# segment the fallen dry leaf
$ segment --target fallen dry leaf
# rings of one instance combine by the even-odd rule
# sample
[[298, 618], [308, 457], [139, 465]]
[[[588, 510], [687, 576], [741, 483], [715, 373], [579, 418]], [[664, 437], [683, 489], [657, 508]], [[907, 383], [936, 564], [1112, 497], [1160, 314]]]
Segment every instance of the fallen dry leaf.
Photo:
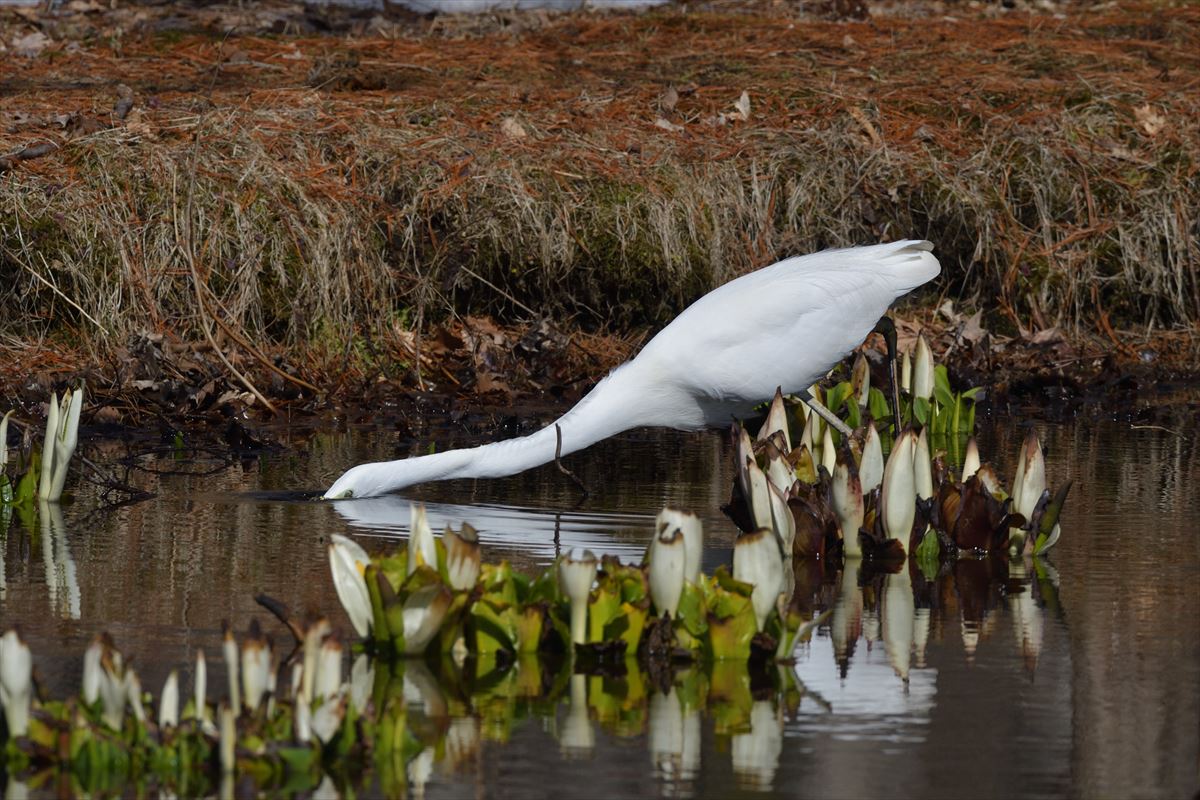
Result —
[[1058, 343], [1064, 341], [1064, 336], [1057, 326], [1039, 331], [1031, 336], [1028, 341], [1034, 345], [1049, 345]]
[[981, 323], [982, 315], [982, 309], [966, 320], [960, 332], [963, 339], [973, 344], [977, 343], [987, 336], [987, 331], [983, 328]]
[[133, 106], [134, 102], [134, 97], [132, 89], [127, 84], [119, 84], [116, 88], [118, 97], [114, 107], [113, 113], [117, 120], [124, 120]]
[[660, 116], [654, 120], [655, 127], [669, 131], [676, 132], [684, 130], [683, 126], [671, 122], [665, 118]]
[[865, 113], [859, 107], [851, 106], [846, 110], [859, 124], [873, 144], [878, 147], [883, 147], [883, 142], [878, 132]]
[[735, 111], [728, 115], [730, 119], [736, 119], [742, 121], [749, 121], [751, 112], [749, 92], [744, 90], [735, 104]]
[[502, 120], [500, 127], [502, 132], [508, 137], [512, 139], [522, 139], [527, 138], [528, 133], [522, 124], [514, 118], [507, 117]]
[[24, 36], [12, 40], [12, 48], [16, 55], [27, 58], [32, 58], [36, 57], [53, 41], [43, 33], [39, 31], [35, 31]]
[[670, 85], [660, 98], [660, 106], [663, 112], [669, 113], [674, 111], [679, 99], [679, 94], [673, 85]]
[[502, 379], [498, 375], [488, 372], [483, 372], [478, 375], [476, 385], [476, 392], [481, 395], [493, 392], [499, 392], [510, 395], [514, 394], [513, 389]]
[[1142, 130], [1149, 136], [1153, 137], [1163, 130], [1167, 123], [1167, 119], [1149, 104], [1145, 105], [1134, 109], [1135, 116]]

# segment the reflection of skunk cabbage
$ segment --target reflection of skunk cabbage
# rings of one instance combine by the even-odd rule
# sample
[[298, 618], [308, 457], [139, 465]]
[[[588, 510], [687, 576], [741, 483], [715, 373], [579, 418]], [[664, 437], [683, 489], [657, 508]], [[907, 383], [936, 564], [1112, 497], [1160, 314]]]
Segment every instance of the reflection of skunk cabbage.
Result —
[[658, 775], [663, 780], [684, 782], [693, 780], [699, 771], [701, 759], [701, 725], [700, 714], [693, 702], [684, 703], [685, 691], [672, 686], [668, 692], [654, 692], [650, 698], [647, 716], [648, 728], [648, 740], [653, 764]]
[[[645, 671], [629, 649], [592, 669], [578, 658], [541, 658], [518, 649], [510, 658], [479, 649], [466, 660], [436, 657], [465, 637], [522, 637], [523, 613], [540, 610], [546, 641], [566, 632], [569, 610], [554, 568], [529, 582], [507, 567], [484, 564], [472, 592], [453, 592], [431, 579], [432, 564], [415, 571], [427, 581], [418, 591], [452, 595], [451, 612], [424, 659], [355, 660], [346, 682], [345, 649], [324, 619], [293, 629], [304, 651], [277, 684], [260, 674], [277, 675], [276, 653], [253, 628], [230, 648], [239, 667], [240, 714], [225, 700], [208, 705], [202, 657], [196, 660], [197, 695], [180, 710], [176, 677], [170, 676], [156, 704], [107, 635], [99, 637], [85, 651], [81, 697], [62, 701], [40, 699], [32, 690], [32, 656], [14, 631], [0, 637], [0, 695], [8, 722], [0, 730], [0, 762], [11, 776], [63, 769], [88, 792], [117, 794], [148, 779], [181, 795], [212, 794], [223, 773], [272, 793], [313, 792], [327, 771], [354, 785], [378, 785], [390, 797], [421, 787], [442, 764], [468, 763], [485, 740], [506, 741], [518, 721], [530, 713], [549, 718], [565, 755], [585, 755], [594, 749], [598, 729], [616, 738], [645, 737], [656, 772], [674, 794], [686, 794], [700, 772], [702, 714], [709, 718], [716, 746], [704, 754], [726, 753], [739, 784], [770, 789], [779, 768], [783, 713], [800, 703], [793, 670], [742, 657]], [[838, 663], [848, 664], [860, 632], [869, 641], [879, 641], [900, 676], [921, 669], [926, 641], [944, 638], [952, 626], [937, 616], [958, 605], [968, 650], [989, 633], [987, 601], [1002, 584], [1019, 650], [1032, 669], [1040, 652], [1045, 613], [1057, 603], [1052, 570], [1039, 558], [1011, 561], [1003, 556], [944, 563], [935, 580], [925, 582], [916, 566], [898, 564], [860, 580], [870, 567], [857, 559], [848, 560], [830, 626]], [[778, 628], [786, 605], [767, 616], [765, 635], [756, 634], [752, 590], [723, 569], [683, 585], [675, 624], [681, 648], [690, 623], [724, 630], [698, 637], [715, 651], [720, 637], [748, 636], [756, 645]], [[654, 625], [646, 570], [602, 558], [590, 583], [588, 629], [601, 632], [587, 647], [612, 645], [633, 625]], [[407, 582], [406, 551], [398, 559], [376, 558], [363, 572], [389, 571]], [[931, 612], [923, 598], [955, 595], [959, 601]], [[490, 622], [477, 630], [464, 622], [475, 614]], [[693, 602], [705, 611], [701, 618], [688, 610]], [[798, 627], [801, 636], [818, 618]]]
[[15, 630], [8, 630], [0, 639], [0, 703], [3, 707], [7, 729], [10, 737], [26, 736], [29, 728], [30, 710], [33, 690], [32, 675], [32, 655], [30, 649]]
[[782, 712], [774, 703], [768, 700], [753, 701], [749, 716], [749, 730], [733, 735], [731, 745], [731, 754], [734, 772], [740, 785], [757, 790], [769, 790], [773, 783], [783, 745], [784, 722]]
[[[248, 701], [255, 693], [242, 668], [242, 711], [237, 714], [226, 698], [211, 706], [212, 723], [202, 724], [196, 709], [207, 705], [193, 700], [181, 709], [177, 673], [171, 672], [157, 701], [143, 689], [107, 634], [92, 642], [84, 663], [96, 663], [96, 680], [121, 687], [105, 708], [100, 687], [93, 702], [42, 700], [32, 691], [32, 655], [13, 630], [0, 637], [0, 692], [7, 720], [0, 728], [0, 763], [11, 777], [63, 769], [84, 793], [120, 794], [149, 780], [166, 791], [190, 796], [216, 794], [219, 780], [268, 792], [319, 794], [323, 776], [332, 774], [352, 785], [378, 785], [387, 797], [418, 791], [439, 768], [470, 762], [485, 740], [506, 741], [517, 721], [531, 713], [550, 719], [566, 757], [586, 755], [595, 747], [597, 727], [617, 738], [646, 737], [657, 775], [682, 790], [700, 774], [703, 717], [709, 717], [720, 751], [727, 752], [739, 781], [768, 789], [779, 764], [783, 713], [799, 704], [800, 692], [792, 670], [738, 661], [719, 661], [710, 669], [678, 665], [649, 681], [635, 660], [626, 660], [619, 672], [584, 673], [570, 660], [475, 658], [456, 666], [453, 661], [400, 660], [371, 663], [365, 655], [356, 658], [348, 683], [342, 681], [341, 650], [326, 624], [311, 629], [325, 637], [314, 646], [321, 653], [338, 654], [337, 665], [296, 662], [294, 678], [264, 692], [254, 710]], [[235, 643], [240, 654], [261, 652], [254, 643], [261, 635], [253, 631]], [[302, 685], [338, 684], [307, 698]], [[309, 668], [331, 675], [302, 680]], [[279, 666], [269, 654], [269, 670], [273, 675]], [[307, 640], [309, 630], [296, 629], [296, 635]]]

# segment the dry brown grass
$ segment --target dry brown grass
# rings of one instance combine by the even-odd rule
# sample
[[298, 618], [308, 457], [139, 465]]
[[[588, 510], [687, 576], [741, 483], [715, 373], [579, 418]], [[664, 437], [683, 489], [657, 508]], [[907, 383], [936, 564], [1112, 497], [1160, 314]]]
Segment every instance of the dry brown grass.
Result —
[[[329, 360], [355, 351], [356, 336], [381, 337], [455, 313], [488, 312], [504, 317], [563, 316], [620, 330], [663, 320], [711, 286], [786, 255], [833, 245], [912, 236], [934, 239], [946, 270], [938, 291], [994, 310], [993, 323], [1016, 329], [1194, 326], [1200, 318], [1200, 91], [1200, 9], [1161, 7], [999, 19], [892, 19], [850, 24], [797, 22], [788, 16], [657, 13], [555, 16], [535, 30], [447, 38], [446, 30], [413, 38], [126, 37], [117, 50], [94, 43], [18, 64], [0, 77], [6, 95], [0, 151], [10, 152], [45, 137], [62, 145], [47, 157], [19, 163], [0, 179], [0, 334], [26, 341], [47, 337], [105, 352], [143, 329], [239, 338]], [[117, 79], [134, 86], [137, 104], [128, 118], [109, 117]], [[752, 118], [713, 125], [744, 89], [751, 93]], [[662, 97], [668, 84], [683, 90], [673, 110]], [[65, 131], [53, 116], [80, 113]], [[67, 76], [91, 75], [83, 88]]]

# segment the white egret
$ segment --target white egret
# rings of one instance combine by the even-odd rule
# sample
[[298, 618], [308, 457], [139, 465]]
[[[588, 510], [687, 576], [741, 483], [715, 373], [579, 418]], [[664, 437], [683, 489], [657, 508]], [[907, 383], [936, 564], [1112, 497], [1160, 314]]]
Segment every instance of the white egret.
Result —
[[790, 258], [735, 279], [698, 299], [660, 332], [631, 361], [616, 368], [555, 423], [525, 437], [394, 461], [361, 464], [345, 472], [325, 494], [325, 500], [376, 496], [419, 483], [458, 478], [487, 478], [511, 475], [555, 460], [560, 430], [562, 456], [634, 427], [662, 426], [685, 430], [727, 426], [732, 417], [744, 416], [781, 386], [785, 392], [802, 393], [865, 339], [892, 302], [938, 275], [941, 268], [928, 241], [902, 241], [879, 245], [832, 250]]

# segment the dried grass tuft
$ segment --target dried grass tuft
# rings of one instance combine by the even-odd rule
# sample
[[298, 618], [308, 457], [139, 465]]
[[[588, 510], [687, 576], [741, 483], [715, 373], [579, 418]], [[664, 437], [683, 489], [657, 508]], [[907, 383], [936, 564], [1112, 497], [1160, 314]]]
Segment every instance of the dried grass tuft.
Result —
[[[71, 338], [101, 351], [144, 330], [204, 331], [333, 358], [357, 337], [381, 337], [457, 313], [494, 313], [506, 318], [572, 314], [585, 325], [625, 328], [663, 321], [703, 291], [780, 257], [825, 247], [912, 236], [932, 238], [946, 267], [941, 292], [1001, 311], [1015, 329], [1098, 328], [1097, 318], [1153, 328], [1194, 325], [1200, 318], [1200, 100], [1182, 88], [1197, 79], [1200, 11], [1159, 9], [1166, 20], [1154, 47], [1175, 57], [1170, 87], [1161, 91], [1123, 27], [1136, 10], [1080, 16], [1050, 32], [1024, 24], [891, 20], [889, 30], [813, 24], [799, 45], [786, 20], [749, 16], [556, 17], [513, 49], [511, 37], [463, 40], [240, 40], [236, 63], [211, 39], [178, 42], [195, 69], [148, 109], [143, 87], [130, 117], [73, 137], [30, 122], [0, 135], [6, 153], [47, 130], [61, 148], [38, 161], [24, 161], [0, 180], [0, 336]], [[17, 98], [28, 116], [50, 119], [54, 105], [106, 107], [111, 101], [66, 91]], [[152, 65], [169, 51], [153, 39], [124, 49]], [[613, 52], [637, 42], [650, 66], [619, 63]], [[729, 114], [743, 88], [754, 100], [748, 122]], [[946, 31], [975, 44], [969, 55], [945, 47]], [[667, 107], [659, 97], [668, 82], [683, 87]], [[985, 70], [963, 87], [965, 61]]]

